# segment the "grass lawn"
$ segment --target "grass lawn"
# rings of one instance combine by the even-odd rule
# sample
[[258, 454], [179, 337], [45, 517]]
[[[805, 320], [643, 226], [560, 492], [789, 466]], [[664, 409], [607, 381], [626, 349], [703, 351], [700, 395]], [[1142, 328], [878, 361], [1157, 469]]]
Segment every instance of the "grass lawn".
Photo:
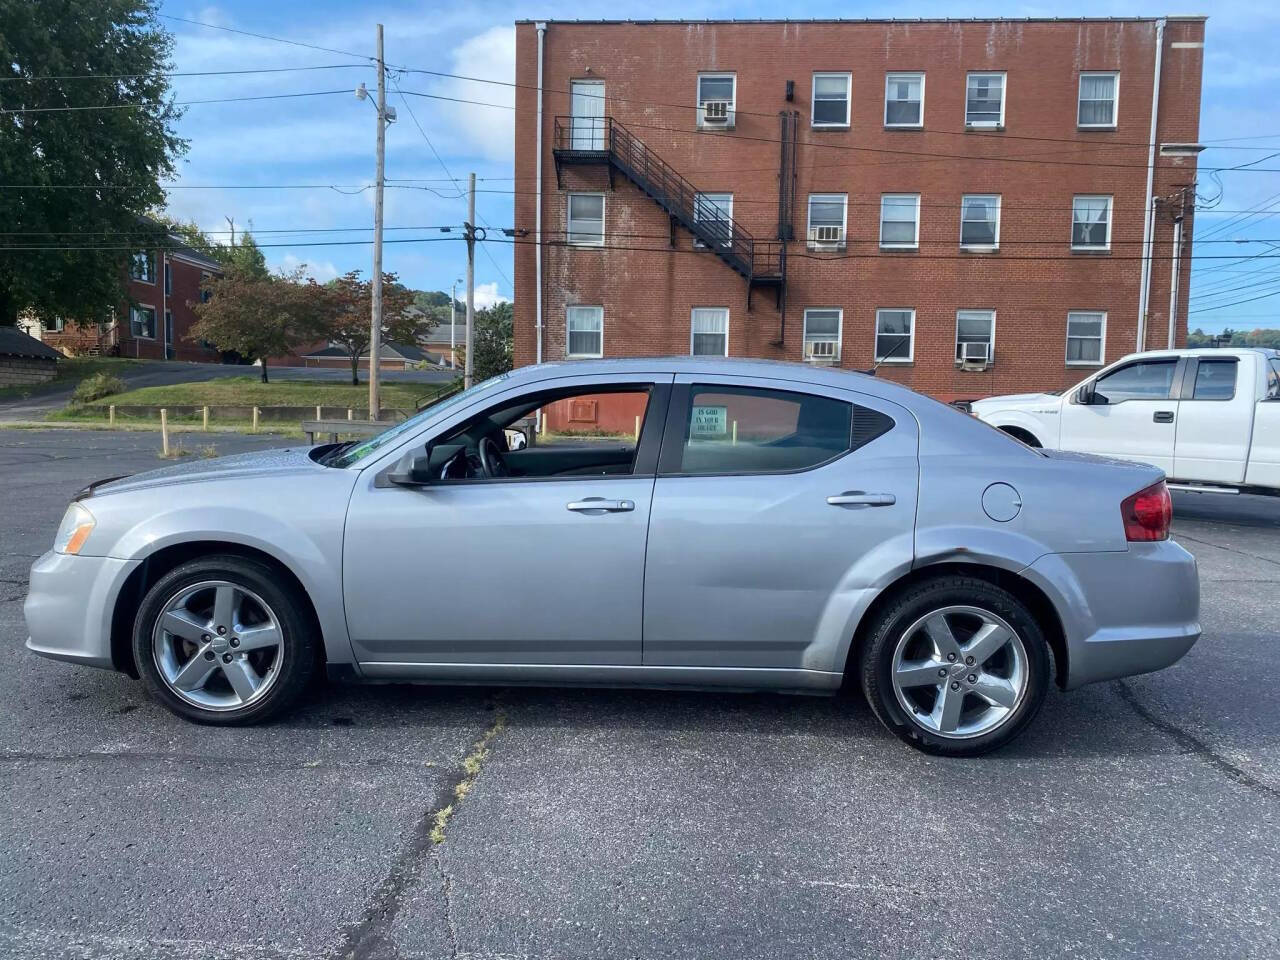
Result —
[[55, 386], [73, 385], [86, 378], [100, 372], [117, 374], [123, 369], [138, 366], [142, 362], [131, 358], [87, 357], [64, 358], [57, 364], [57, 373], [53, 379], [44, 383], [0, 388], [0, 400], [18, 399], [37, 394]]
[[[100, 399], [84, 406], [86, 414], [100, 416], [108, 405], [194, 406], [327, 406], [365, 408], [368, 401], [368, 386], [328, 381], [283, 381], [263, 384], [258, 376], [242, 376], [171, 385], [140, 388]], [[399, 383], [383, 381], [380, 392], [382, 407], [413, 411], [420, 399], [447, 388], [449, 384]], [[77, 411], [68, 410], [59, 416], [73, 417]]]

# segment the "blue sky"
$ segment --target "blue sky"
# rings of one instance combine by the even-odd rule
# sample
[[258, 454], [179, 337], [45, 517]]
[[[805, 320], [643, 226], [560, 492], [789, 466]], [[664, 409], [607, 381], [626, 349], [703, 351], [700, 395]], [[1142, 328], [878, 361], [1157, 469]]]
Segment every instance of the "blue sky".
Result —
[[[350, 93], [361, 81], [374, 88], [374, 70], [352, 57], [245, 36], [170, 19], [163, 22], [175, 35], [175, 69], [179, 72], [323, 66], [307, 71], [174, 78], [178, 101], [330, 91], [328, 95], [223, 104], [192, 104], [179, 125], [192, 144], [170, 193], [170, 213], [225, 236], [231, 216], [239, 229], [251, 224], [273, 267], [307, 266], [322, 281], [354, 267], [370, 272], [370, 245], [320, 246], [320, 242], [368, 239], [372, 215], [374, 109]], [[1206, 329], [1280, 327], [1280, 258], [1280, 206], [1280, 166], [1280, 4], [1258, 0], [1222, 0], [1205, 10], [1159, 10], [1140, 4], [1084, 2], [1065, 9], [991, 0], [979, 8], [951, 3], [854, 5], [800, 0], [785, 10], [788, 17], [1111, 16], [1209, 12], [1201, 132], [1202, 142], [1247, 138], [1204, 151], [1201, 168], [1250, 163], [1270, 170], [1224, 172], [1220, 184], [1202, 172], [1198, 193], [1208, 201], [1222, 191], [1216, 209], [1199, 212], [1196, 236], [1263, 241], [1246, 244], [1203, 244], [1196, 254], [1239, 254], [1240, 260], [1196, 260], [1189, 325]], [[168, 15], [370, 56], [374, 50], [375, 23], [384, 22], [388, 63], [498, 80], [513, 79], [515, 19], [627, 17], [740, 18], [778, 16], [776, 4], [656, 0], [527, 4], [390, 0], [365, 4], [327, 0], [224, 0], [215, 4], [169, 0], [160, 11]], [[481, 178], [477, 219], [496, 228], [511, 225], [512, 156], [512, 111], [399, 95], [398, 89], [510, 105], [511, 88], [410, 74], [394, 78], [389, 101], [400, 114], [387, 136], [387, 177], [404, 183], [386, 191], [386, 226], [388, 241], [429, 235], [442, 238], [432, 243], [386, 243], [383, 263], [414, 288], [446, 289], [465, 274], [465, 250], [459, 238], [420, 229], [462, 223], [466, 200], [446, 179], [474, 172]], [[481, 306], [513, 295], [511, 246], [492, 243], [477, 256], [477, 301]], [[1234, 213], [1262, 206], [1265, 213], [1251, 217]]]

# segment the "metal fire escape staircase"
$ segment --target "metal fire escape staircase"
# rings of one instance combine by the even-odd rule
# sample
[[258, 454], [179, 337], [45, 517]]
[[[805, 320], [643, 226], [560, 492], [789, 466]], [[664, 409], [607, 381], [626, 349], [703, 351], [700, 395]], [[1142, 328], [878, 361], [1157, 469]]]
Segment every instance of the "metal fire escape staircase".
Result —
[[748, 281], [748, 311], [754, 288], [773, 288], [780, 311], [785, 303], [786, 271], [786, 244], [781, 239], [774, 241], [757, 239], [703, 197], [696, 187], [612, 117], [559, 117], [554, 120], [553, 154], [558, 184], [562, 188], [561, 172], [564, 165], [606, 165], [612, 190], [616, 171], [625, 176], [670, 216], [672, 247], [675, 243], [676, 227], [681, 227]]

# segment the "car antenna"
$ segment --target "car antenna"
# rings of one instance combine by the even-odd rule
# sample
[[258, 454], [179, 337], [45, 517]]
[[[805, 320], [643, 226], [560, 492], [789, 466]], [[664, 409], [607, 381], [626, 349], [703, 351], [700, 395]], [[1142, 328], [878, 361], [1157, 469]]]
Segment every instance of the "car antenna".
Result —
[[870, 376], [875, 376], [879, 366], [892, 357], [893, 355], [903, 343], [911, 343], [909, 334], [905, 339], [899, 341], [897, 345], [882, 357], [874, 363], [873, 367], [862, 372]]

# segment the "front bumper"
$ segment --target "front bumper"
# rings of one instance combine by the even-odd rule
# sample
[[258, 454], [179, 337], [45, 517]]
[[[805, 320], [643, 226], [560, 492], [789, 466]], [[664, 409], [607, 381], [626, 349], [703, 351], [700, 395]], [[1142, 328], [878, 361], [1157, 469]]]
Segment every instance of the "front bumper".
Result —
[[1172, 540], [1153, 543], [1130, 543], [1127, 551], [1047, 555], [1039, 559], [1023, 573], [1042, 587], [1053, 599], [1063, 622], [1069, 662], [1063, 688], [1070, 689], [1090, 683], [1153, 671], [1172, 665], [1190, 649], [1200, 635], [1198, 570], [1194, 557]]
[[29, 591], [23, 608], [29, 632], [26, 648], [42, 656], [95, 667], [111, 668], [111, 624], [116, 599], [125, 580], [139, 562], [105, 557], [71, 556], [50, 551], [39, 558], [31, 567]]

